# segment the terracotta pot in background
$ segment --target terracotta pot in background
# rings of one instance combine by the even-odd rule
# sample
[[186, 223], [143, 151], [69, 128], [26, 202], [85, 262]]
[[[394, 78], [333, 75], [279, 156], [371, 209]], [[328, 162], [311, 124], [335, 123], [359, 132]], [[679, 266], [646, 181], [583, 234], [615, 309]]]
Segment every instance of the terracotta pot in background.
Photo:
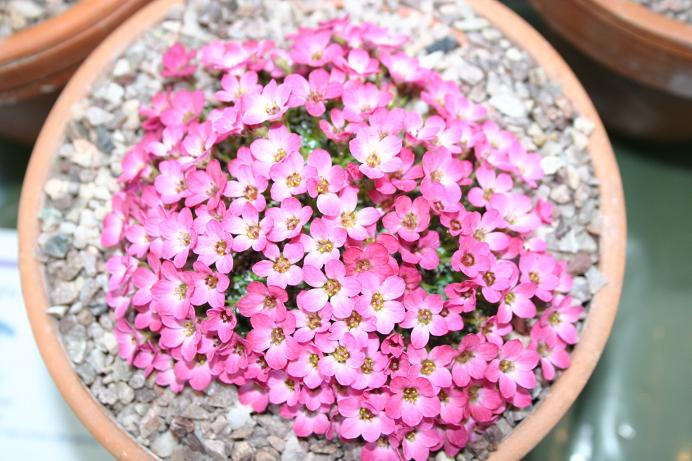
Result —
[[589, 92], [608, 127], [630, 136], [666, 141], [692, 140], [692, 25], [668, 18], [630, 0], [530, 0], [533, 6], [549, 27], [563, 42], [557, 43], [569, 63], [573, 66]]
[[63, 13], [13, 34], [0, 40], [0, 135], [29, 144], [33, 142], [54, 98], [47, 96], [61, 89], [83, 60], [109, 33], [150, 0], [81, 0]]
[[[605, 131], [588, 97], [568, 67], [544, 39], [520, 18], [497, 2], [489, 0], [469, 0], [469, 4], [501, 30], [543, 66], [550, 78], [561, 84], [567, 97], [574, 103], [578, 111], [595, 123], [595, 129], [590, 139], [589, 149], [601, 190], [602, 224], [600, 268], [608, 279], [608, 284], [595, 296], [580, 342], [572, 354], [572, 365], [553, 385], [548, 394], [531, 415], [522, 422], [491, 456], [491, 460], [517, 460], [533, 448], [558, 421], [578, 395], [592, 372], [606, 343], [616, 312], [623, 280], [626, 235], [624, 198], [618, 169]], [[46, 311], [48, 306], [43, 267], [33, 256], [39, 231], [38, 215], [44, 201], [43, 186], [50, 172], [54, 156], [63, 138], [63, 133], [73, 104], [85, 97], [92, 83], [102, 75], [118, 55], [142, 33], [161, 21], [171, 6], [180, 4], [183, 0], [159, 0], [143, 10], [117, 30], [89, 57], [65, 88], [44, 126], [33, 153], [23, 187], [19, 213], [20, 263], [23, 295], [35, 338], [47, 367], [62, 394], [77, 415], [100, 443], [119, 459], [136, 460], [152, 459], [153, 455], [127, 434], [92, 396], [76, 374], [61, 343], [56, 322]]]

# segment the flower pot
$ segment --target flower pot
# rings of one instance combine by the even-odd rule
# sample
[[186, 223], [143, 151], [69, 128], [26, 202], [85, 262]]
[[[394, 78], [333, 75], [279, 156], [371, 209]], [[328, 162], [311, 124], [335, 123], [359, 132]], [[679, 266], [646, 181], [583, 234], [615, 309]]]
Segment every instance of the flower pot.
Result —
[[32, 143], [38, 132], [38, 127], [31, 123], [14, 124], [17, 111], [30, 113], [32, 119], [43, 119], [51, 106], [43, 102], [47, 97], [40, 98], [40, 102], [23, 102], [29, 99], [56, 92], [64, 85], [90, 51], [115, 28], [149, 0], [82, 0], [63, 13], [0, 39], [0, 109], [3, 113], [0, 131], [3, 135], [27, 143]]
[[638, 137], [670, 141], [692, 139], [688, 115], [692, 109], [692, 25], [666, 17], [630, 0], [589, 0], [563, 1], [531, 0], [532, 4], [551, 30], [569, 45], [569, 61], [575, 68], [592, 96], [607, 125], [625, 134]]
[[[600, 237], [600, 269], [609, 282], [593, 299], [589, 315], [585, 323], [582, 338], [572, 355], [572, 364], [553, 385], [534, 411], [503, 441], [492, 455], [493, 460], [521, 458], [554, 426], [580, 392], [594, 368], [607, 340], [617, 308], [623, 278], [626, 236], [624, 202], [618, 169], [606, 134], [590, 101], [570, 70], [557, 54], [540, 36], [518, 17], [498, 3], [485, 0], [470, 0], [470, 4], [480, 16], [485, 17], [543, 67], [550, 79], [560, 83], [566, 96], [578, 110], [596, 125], [587, 146], [600, 187], [602, 233]], [[162, 20], [171, 7], [182, 4], [181, 0], [158, 0], [131, 19], [108, 38], [80, 68], [61, 95], [43, 129], [35, 148], [25, 180], [20, 207], [19, 226], [22, 287], [31, 324], [44, 361], [63, 396], [98, 441], [119, 459], [151, 459], [153, 454], [141, 446], [121, 427], [92, 395], [77, 375], [61, 342], [56, 321], [46, 312], [49, 305], [44, 266], [34, 255], [40, 231], [38, 216], [44, 202], [43, 186], [49, 176], [52, 164], [63, 137], [73, 106], [86, 95], [92, 85], [133, 40]]]

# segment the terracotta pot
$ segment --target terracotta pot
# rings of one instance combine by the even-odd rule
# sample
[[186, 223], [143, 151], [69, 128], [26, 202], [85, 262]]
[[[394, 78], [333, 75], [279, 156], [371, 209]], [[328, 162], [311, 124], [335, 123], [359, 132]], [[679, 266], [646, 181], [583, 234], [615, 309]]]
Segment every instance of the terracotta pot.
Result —
[[[492, 460], [518, 459], [529, 451], [557, 422], [577, 396], [590, 376], [606, 343], [617, 308], [623, 279], [626, 235], [624, 199], [617, 165], [605, 131], [588, 97], [564, 62], [543, 38], [519, 17], [497, 2], [488, 0], [469, 0], [471, 5], [542, 65], [550, 77], [562, 85], [566, 95], [584, 115], [596, 124], [589, 146], [596, 174], [601, 186], [602, 226], [600, 268], [610, 282], [595, 296], [581, 339], [572, 356], [572, 366], [555, 382], [547, 396], [499, 447], [491, 456]], [[172, 5], [180, 4], [182, 0], [160, 0], [144, 9], [111, 35], [80, 68], [64, 90], [45, 124], [34, 151], [26, 176], [20, 204], [19, 223], [20, 251], [19, 257], [23, 292], [28, 313], [38, 346], [48, 369], [67, 402], [100, 443], [119, 459], [150, 459], [153, 455], [134, 441], [108, 414], [92, 396], [77, 376], [60, 342], [56, 321], [46, 313], [48, 304], [43, 266], [34, 259], [33, 252], [39, 232], [38, 213], [43, 203], [42, 187], [47, 178], [73, 104], [84, 97], [91, 85], [104, 71], [113, 58], [118, 55], [139, 35], [160, 21]]]
[[595, 101], [607, 125], [628, 135], [663, 140], [692, 140], [692, 126], [689, 115], [692, 111], [692, 26], [657, 13], [630, 0], [531, 0], [532, 4], [551, 30], [581, 54], [571, 52], [568, 61], [573, 64]]
[[63, 13], [20, 31], [0, 40], [0, 105], [6, 104], [47, 93], [60, 89], [67, 81], [79, 64], [102, 39], [149, 0], [82, 0]]

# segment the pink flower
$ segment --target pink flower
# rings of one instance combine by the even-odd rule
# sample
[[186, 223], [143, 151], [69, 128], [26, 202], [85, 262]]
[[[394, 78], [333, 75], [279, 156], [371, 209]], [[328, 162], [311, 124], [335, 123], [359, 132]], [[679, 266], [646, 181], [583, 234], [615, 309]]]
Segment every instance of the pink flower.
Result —
[[379, 69], [379, 62], [375, 59], [371, 58], [367, 51], [359, 48], [354, 48], [349, 51], [347, 57], [340, 56], [336, 58], [334, 62], [337, 67], [346, 72], [362, 76], [367, 76], [376, 73]]
[[233, 244], [233, 238], [222, 227], [220, 222], [212, 220], [207, 223], [205, 233], [198, 236], [197, 243], [193, 250], [195, 254], [199, 255], [198, 261], [208, 266], [215, 264], [217, 270], [223, 274], [228, 274], [233, 268], [233, 257], [231, 251]]
[[328, 72], [321, 68], [310, 72], [307, 80], [299, 74], [291, 74], [285, 78], [285, 82], [292, 86], [292, 96], [295, 100], [291, 105], [300, 105], [304, 104], [308, 113], [314, 117], [318, 117], [325, 113], [325, 101], [339, 97], [342, 91], [342, 85], [332, 79]]
[[454, 360], [452, 368], [452, 376], [454, 383], [458, 386], [463, 387], [467, 387], [472, 378], [478, 380], [483, 379], [488, 362], [494, 359], [497, 355], [499, 347], [492, 343], [486, 342], [484, 337], [480, 334], [467, 334], [462, 340], [458, 347], [458, 354]]
[[271, 198], [276, 201], [281, 201], [289, 197], [302, 194], [307, 190], [305, 170], [305, 164], [302, 155], [298, 153], [294, 153], [287, 156], [285, 159], [271, 167], [270, 172], [270, 176], [273, 182], [271, 189]]
[[206, 313], [207, 317], [203, 322], [203, 327], [206, 332], [215, 332], [221, 341], [225, 343], [229, 342], [234, 335], [234, 331], [237, 324], [237, 320], [232, 310], [229, 308], [221, 306], [209, 309]]
[[[300, 378], [309, 389], [315, 389], [320, 387], [324, 380], [319, 371], [318, 365], [320, 360], [323, 356], [322, 352], [314, 345], [307, 345], [302, 347], [296, 359], [289, 362], [286, 368], [287, 373], [296, 378]], [[297, 329], [295, 336], [297, 340], [300, 332], [305, 327]], [[309, 314], [317, 316], [317, 314]], [[299, 326], [298, 321], [296, 326]]]
[[344, 109], [343, 114], [345, 119], [352, 122], [358, 122], [362, 121], [364, 116], [368, 115], [376, 109], [380, 107], [385, 107], [391, 100], [393, 96], [389, 91], [382, 89], [371, 83], [362, 83], [355, 79], [352, 79], [345, 83], [343, 89], [343, 99]]
[[331, 260], [338, 260], [340, 257], [340, 248], [342, 248], [346, 240], [347, 234], [343, 228], [335, 226], [333, 222], [330, 222], [316, 217], [310, 224], [310, 235], [302, 234], [301, 241], [306, 253], [304, 260], [304, 264], [320, 268], [327, 262]]
[[183, 319], [187, 317], [192, 307], [190, 300], [194, 289], [194, 283], [191, 274], [177, 271], [174, 265], [167, 261], [163, 261], [161, 268], [161, 275], [164, 277], [154, 284], [151, 289], [152, 297], [152, 308], [157, 312], [164, 315], [172, 315], [177, 319]]
[[497, 313], [498, 322], [503, 323], [507, 323], [511, 321], [513, 314], [521, 318], [533, 318], [536, 314], [536, 306], [531, 300], [535, 292], [535, 286], [530, 283], [521, 283], [505, 293], [501, 300]]
[[344, 189], [339, 197], [333, 194], [323, 195], [318, 198], [317, 205], [320, 212], [329, 217], [334, 219], [336, 224], [347, 231], [349, 237], [355, 240], [363, 240], [369, 236], [366, 227], [374, 224], [380, 219], [380, 213], [375, 207], [369, 207], [356, 211], [358, 203], [357, 190], [350, 188]]
[[198, 345], [201, 339], [201, 334], [199, 330], [193, 313], [192, 318], [177, 321], [174, 317], [166, 316], [162, 317], [163, 325], [159, 341], [160, 345], [166, 348], [171, 349], [180, 348], [180, 352], [183, 359], [189, 362], [193, 360], [198, 350]]
[[346, 269], [342, 262], [337, 260], [330, 260], [325, 265], [325, 274], [318, 268], [308, 265], [303, 265], [303, 274], [305, 282], [313, 288], [300, 293], [297, 298], [297, 303], [300, 308], [308, 312], [315, 312], [321, 310], [329, 301], [333, 309], [334, 315], [338, 318], [347, 318], [353, 310], [353, 297], [360, 292], [360, 283], [354, 278], [346, 275]]
[[430, 222], [429, 207], [427, 200], [421, 196], [412, 201], [408, 196], [403, 195], [396, 198], [394, 207], [394, 211], [388, 214], [383, 217], [383, 223], [386, 229], [393, 233], [397, 234], [404, 240], [408, 242], [413, 242], [419, 239], [420, 233], [427, 228]]
[[191, 193], [188, 187], [184, 172], [179, 162], [174, 160], [161, 161], [159, 165], [160, 174], [156, 176], [154, 184], [157, 191], [160, 195], [161, 201], [165, 204], [171, 204], [179, 202], [182, 199], [188, 197]]
[[242, 105], [244, 109], [242, 116], [243, 123], [250, 125], [255, 125], [267, 121], [279, 120], [288, 109], [288, 102], [291, 92], [292, 87], [288, 84], [283, 84], [277, 85], [276, 80], [272, 80], [258, 93], [245, 95], [242, 99]]
[[444, 194], [448, 196], [451, 201], [458, 201], [461, 197], [461, 191], [459, 183], [462, 179], [468, 177], [472, 170], [472, 166], [470, 162], [455, 159], [447, 149], [438, 149], [427, 152], [423, 157], [422, 165], [425, 175], [421, 183], [421, 191], [425, 197], [433, 198], [440, 194]]
[[174, 214], [161, 223], [161, 233], [164, 240], [162, 248], [162, 256], [167, 259], [172, 259], [174, 264], [178, 268], [183, 267], [188, 258], [190, 250], [196, 245], [197, 235], [193, 227], [193, 221], [192, 214], [189, 208], [183, 208], [180, 213]]
[[342, 190], [346, 183], [346, 174], [344, 169], [338, 165], [332, 166], [331, 155], [323, 149], [317, 148], [311, 152], [308, 158], [306, 171], [307, 181], [307, 189], [310, 197], [316, 197], [320, 194], [333, 193], [337, 193]]
[[407, 350], [408, 358], [412, 366], [436, 388], [446, 388], [452, 386], [452, 375], [447, 367], [451, 362], [455, 355], [455, 351], [449, 346], [445, 345], [432, 348], [429, 352], [425, 349], [418, 349], [410, 347]]
[[519, 264], [519, 268], [521, 272], [521, 283], [531, 283], [535, 288], [535, 296], [544, 301], [550, 301], [553, 296], [552, 291], [558, 286], [559, 278], [555, 273], [556, 269], [556, 262], [554, 258], [549, 255], [530, 252], [522, 255]]
[[502, 412], [503, 408], [503, 400], [495, 385], [487, 381], [472, 381], [469, 386], [465, 387], [464, 392], [467, 397], [469, 414], [472, 418], [480, 423], [487, 423], [492, 421], [493, 415]]
[[235, 176], [236, 180], [232, 180], [228, 182], [224, 191], [223, 195], [234, 199], [230, 207], [230, 211], [236, 215], [241, 213], [248, 204], [252, 206], [258, 211], [263, 211], [266, 206], [266, 200], [263, 193], [268, 187], [268, 182], [267, 178], [257, 174], [254, 169], [246, 165], [239, 165], [241, 166], [231, 168], [231, 173]]
[[362, 366], [365, 355], [362, 350], [361, 345], [351, 333], [345, 333], [340, 340], [326, 344], [322, 349], [326, 354], [320, 358], [318, 366], [320, 373], [324, 376], [329, 377], [334, 376], [339, 384], [344, 386], [348, 386], [352, 384], [357, 376], [356, 370]]
[[378, 338], [371, 334], [367, 340], [367, 345], [365, 357], [361, 366], [351, 387], [358, 390], [369, 389], [379, 389], [385, 384], [388, 378], [384, 371], [388, 364], [388, 358], [380, 352], [380, 342]]
[[475, 212], [465, 213], [462, 217], [461, 226], [462, 224], [462, 234], [472, 236], [477, 240], [481, 242], [487, 243], [490, 249], [495, 252], [504, 251], [509, 245], [509, 236], [503, 232], [492, 232], [497, 229], [505, 227], [505, 223], [497, 211], [492, 209], [482, 214]]
[[196, 170], [190, 172], [187, 176], [187, 182], [190, 195], [186, 197], [185, 204], [188, 208], [204, 202], [211, 208], [216, 207], [226, 187], [227, 179], [225, 175], [221, 173], [220, 163], [216, 160], [211, 160], [208, 165], [206, 171]]
[[391, 275], [395, 273], [390, 265], [390, 257], [387, 248], [381, 244], [376, 243], [368, 245], [364, 248], [352, 247], [347, 248], [342, 257], [347, 269], [348, 275], [357, 274], [364, 274], [368, 272], [372, 272], [381, 276]]
[[440, 246], [440, 240], [438, 232], [434, 231], [427, 231], [425, 235], [418, 240], [413, 247], [401, 246], [400, 251], [403, 262], [410, 264], [419, 264], [421, 268], [428, 270], [434, 270], [439, 264], [440, 259], [437, 250]]
[[238, 387], [238, 396], [239, 400], [242, 404], [250, 406], [255, 412], [260, 413], [265, 411], [269, 403], [268, 390], [266, 386], [261, 385], [256, 382], [249, 382]]
[[404, 428], [400, 431], [402, 434], [402, 444], [404, 459], [419, 461], [425, 461], [429, 459], [431, 450], [436, 446], [440, 444], [441, 440], [439, 436], [430, 423], [426, 422], [417, 427], [410, 429]]
[[490, 207], [498, 211], [502, 217], [508, 224], [508, 228], [513, 231], [521, 233], [529, 233], [539, 227], [540, 223], [540, 218], [534, 213], [531, 201], [527, 196], [519, 194], [495, 194], [490, 201]]
[[398, 170], [401, 164], [401, 160], [398, 155], [402, 147], [401, 139], [397, 136], [393, 135], [389, 135], [381, 138], [375, 129], [366, 127], [358, 131], [356, 137], [348, 143], [352, 155], [361, 163], [359, 169], [364, 175], [371, 179], [381, 178], [386, 173], [391, 173]]
[[251, 248], [255, 251], [263, 251], [267, 244], [267, 235], [271, 230], [273, 226], [273, 220], [269, 217], [265, 217], [260, 221], [258, 211], [250, 203], [246, 203], [242, 210], [241, 216], [228, 216], [224, 221], [223, 226], [225, 230], [235, 235], [232, 244], [232, 249], [237, 252], [241, 252]]
[[301, 232], [304, 226], [309, 220], [312, 214], [312, 208], [309, 206], [302, 206], [301, 202], [294, 197], [290, 197], [283, 200], [279, 208], [274, 207], [267, 210], [266, 215], [272, 222], [272, 227], [267, 237], [271, 242], [279, 242], [297, 237]]
[[[438, 393], [438, 398], [441, 404], [440, 415], [441, 420], [448, 424], [460, 424], [464, 418], [467, 402], [468, 402], [467, 397], [462, 391], [456, 388], [450, 388], [448, 389], [441, 389]], [[461, 447], [466, 443], [462, 442]]]
[[346, 132], [345, 133], [346, 121], [342, 110], [334, 108], [330, 112], [330, 122], [324, 119], [319, 119], [319, 127], [329, 139], [335, 142], [344, 142], [351, 137], [350, 133]]
[[399, 300], [403, 295], [405, 288], [404, 280], [396, 276], [390, 276], [383, 280], [377, 275], [373, 273], [365, 273], [360, 279], [362, 286], [363, 295], [357, 300], [357, 309], [360, 315], [367, 317], [374, 317], [376, 329], [380, 334], [389, 334], [393, 329], [395, 325], [404, 320], [406, 314], [403, 305]]
[[536, 385], [536, 380], [533, 370], [536, 366], [539, 360], [538, 354], [533, 350], [524, 348], [518, 339], [513, 339], [504, 344], [500, 349], [499, 356], [488, 364], [485, 373], [485, 377], [492, 382], [499, 382], [500, 391], [503, 397], [507, 399], [512, 397], [517, 391], [517, 385], [521, 386], [526, 389], [533, 389]]
[[242, 100], [243, 97], [250, 94], [258, 94], [262, 89], [262, 85], [258, 84], [258, 76], [256, 72], [250, 71], [238, 77], [232, 74], [225, 74], [221, 81], [222, 90], [217, 92], [216, 91], [216, 96], [220, 101], [237, 103]]
[[247, 290], [247, 294], [240, 298], [237, 305], [239, 314], [251, 318], [256, 314], [261, 313], [268, 315], [273, 321], [281, 321], [285, 319], [286, 315], [286, 308], [285, 304], [288, 300], [288, 295], [286, 291], [279, 287], [271, 285], [267, 286], [260, 282], [255, 281], [248, 283]]
[[253, 272], [260, 277], [267, 277], [267, 284], [279, 287], [284, 289], [288, 285], [294, 286], [300, 284], [303, 280], [303, 270], [295, 264], [302, 259], [304, 252], [302, 245], [298, 244], [286, 244], [282, 252], [275, 244], [267, 244], [263, 254], [269, 259], [255, 263], [252, 268]]
[[193, 359], [188, 361], [185, 360], [176, 362], [174, 369], [176, 378], [182, 381], [191, 383], [189, 384], [194, 390], [201, 391], [205, 390], [210, 384], [212, 379], [212, 375], [209, 362], [207, 356], [198, 353]]
[[388, 437], [382, 436], [377, 441], [364, 444], [361, 455], [363, 461], [400, 461], [401, 457], [398, 451], [398, 439], [391, 436]]
[[280, 370], [284, 368], [289, 360], [293, 360], [298, 357], [299, 349], [298, 344], [291, 335], [295, 329], [295, 321], [292, 316], [287, 316], [285, 320], [277, 323], [267, 315], [259, 312], [251, 317], [251, 323], [253, 328], [248, 334], [246, 339], [251, 349], [256, 352], [263, 353], [268, 366], [273, 369]]
[[383, 53], [380, 58], [385, 67], [387, 68], [393, 80], [397, 83], [412, 83], [416, 82], [424, 77], [426, 73], [425, 69], [421, 68], [417, 59], [409, 56], [405, 52], [400, 52], [395, 54]]
[[346, 439], [354, 439], [361, 437], [367, 442], [375, 442], [382, 435], [390, 435], [395, 429], [395, 424], [393, 420], [388, 417], [384, 411], [384, 402], [380, 399], [367, 400], [363, 398], [349, 397], [338, 401], [338, 411], [344, 418], [339, 429], [339, 434]]
[[166, 52], [163, 57], [163, 69], [161, 75], [167, 78], [172, 78], [187, 77], [195, 73], [195, 66], [191, 64], [192, 59], [196, 56], [196, 49], [185, 50], [187, 49], [181, 43], [174, 43]]
[[489, 269], [492, 263], [490, 249], [487, 243], [480, 242], [473, 238], [468, 237], [464, 237], [460, 239], [459, 249], [453, 254], [451, 263], [453, 268], [457, 271], [463, 272], [467, 277], [475, 278], [480, 273]]
[[160, 119], [164, 126], [173, 126], [186, 125], [192, 121], [196, 121], [203, 110], [205, 99], [203, 91], [196, 91], [178, 90], [170, 95], [169, 100], [170, 105], [162, 111]]
[[576, 304], [569, 296], [565, 297], [559, 297], [555, 299], [550, 307], [541, 315], [540, 324], [546, 327], [555, 334], [562, 340], [568, 344], [575, 344], [578, 340], [578, 335], [575, 323], [582, 318], [584, 311], [583, 307]]
[[194, 307], [208, 304], [213, 307], [219, 308], [225, 306], [225, 293], [230, 283], [228, 276], [213, 271], [199, 260], [192, 264], [194, 271], [193, 276], [195, 287], [190, 301]]
[[470, 190], [468, 196], [469, 202], [476, 207], [486, 207], [490, 202], [494, 195], [498, 193], [504, 194], [512, 189], [513, 183], [511, 177], [507, 174], [503, 173], [497, 174], [494, 169], [486, 165], [477, 169], [476, 174], [476, 178], [480, 187], [475, 187]]
[[411, 337], [411, 343], [414, 347], [419, 349], [425, 347], [429, 340], [430, 335], [437, 336], [441, 336], [447, 333], [447, 325], [444, 319], [440, 314], [443, 307], [443, 301], [441, 296], [433, 294], [428, 294], [421, 290], [417, 290], [404, 296], [404, 305], [407, 310], [405, 318], [400, 324], [403, 328], [412, 328]]
[[304, 64], [314, 67], [321, 67], [330, 62], [342, 54], [341, 46], [331, 42], [331, 31], [326, 30], [320, 31], [321, 30], [310, 31], [304, 30], [297, 34], [293, 43], [290, 53], [291, 58], [297, 63]]
[[253, 141], [250, 147], [253, 157], [260, 162], [255, 164], [255, 169], [261, 174], [268, 177], [271, 166], [281, 161], [291, 154], [298, 153], [301, 146], [301, 137], [298, 135], [289, 131], [285, 125], [275, 125], [268, 130], [267, 138], [260, 138]]
[[267, 382], [269, 389], [269, 401], [273, 404], [280, 404], [285, 403], [290, 406], [296, 405], [299, 401], [299, 397], [301, 392], [300, 383], [288, 376], [284, 371], [278, 370], [270, 370]]
[[326, 434], [331, 429], [331, 423], [328, 418], [329, 405], [323, 405], [320, 409], [313, 411], [308, 409], [304, 406], [298, 406], [294, 408], [282, 406], [280, 414], [284, 417], [294, 419], [293, 428], [294, 433], [300, 437], [306, 437], [313, 434], [320, 435]]
[[540, 356], [540, 363], [543, 376], [546, 380], [555, 380], [556, 368], [563, 369], [568, 368], [570, 364], [570, 356], [566, 349], [566, 344], [546, 328], [537, 323], [531, 330], [532, 346]]
[[492, 262], [491, 266], [487, 270], [480, 273], [473, 279], [481, 288], [482, 293], [485, 299], [492, 303], [497, 303], [502, 298], [502, 292], [510, 288], [516, 281], [518, 277], [518, 271], [516, 265], [510, 261], [504, 260], [497, 260]]
[[440, 408], [440, 404], [433, 387], [429, 380], [423, 377], [417, 377], [415, 373], [409, 373], [409, 376], [397, 376], [391, 379], [390, 390], [392, 394], [386, 405], [386, 413], [390, 418], [397, 419], [401, 418], [404, 423], [411, 427], [415, 427], [419, 425], [424, 417], [434, 417], [439, 415]]

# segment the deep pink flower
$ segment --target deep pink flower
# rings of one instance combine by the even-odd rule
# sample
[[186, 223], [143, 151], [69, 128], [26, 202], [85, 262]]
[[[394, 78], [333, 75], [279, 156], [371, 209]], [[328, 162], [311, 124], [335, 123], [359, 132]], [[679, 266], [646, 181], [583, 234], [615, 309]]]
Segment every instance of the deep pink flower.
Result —
[[250, 406], [256, 413], [261, 413], [265, 411], [269, 403], [268, 391], [267, 387], [256, 382], [249, 382], [238, 387], [238, 398], [241, 403]]
[[152, 308], [157, 312], [163, 315], [172, 315], [177, 319], [183, 319], [187, 317], [192, 308], [190, 300], [194, 290], [194, 283], [191, 273], [179, 272], [171, 262], [167, 261], [163, 261], [161, 268], [161, 275], [164, 277], [154, 284], [151, 289], [152, 299]]
[[494, 260], [488, 269], [479, 273], [473, 280], [480, 286], [484, 298], [491, 303], [497, 303], [501, 298], [503, 292], [515, 284], [518, 278], [518, 270], [516, 266], [513, 262], [505, 260]]
[[500, 413], [503, 409], [503, 401], [497, 389], [497, 386], [485, 380], [477, 381], [473, 380], [468, 386], [463, 389], [467, 397], [468, 412], [472, 418], [480, 423], [487, 423], [492, 421], [494, 414]]
[[455, 357], [452, 368], [452, 375], [454, 382], [457, 386], [463, 387], [467, 387], [472, 378], [478, 380], [484, 377], [487, 364], [496, 357], [499, 349], [497, 345], [485, 341], [485, 338], [480, 334], [466, 334], [458, 347], [458, 355]]
[[480, 273], [489, 269], [492, 263], [492, 256], [488, 244], [469, 237], [462, 237], [460, 240], [459, 249], [453, 254], [451, 263], [453, 268], [458, 271], [463, 272], [467, 277], [475, 278]]
[[206, 313], [207, 317], [202, 323], [205, 331], [210, 332], [216, 332], [220, 340], [225, 343], [229, 342], [234, 335], [234, 331], [237, 324], [237, 320], [232, 310], [227, 307], [223, 306], [209, 309]]
[[230, 234], [224, 230], [221, 224], [218, 221], [212, 220], [207, 223], [206, 228], [204, 233], [198, 236], [197, 243], [193, 249], [194, 253], [199, 256], [198, 261], [208, 266], [215, 264], [217, 270], [223, 274], [229, 274], [233, 268], [233, 257], [231, 251], [233, 244], [233, 240]]
[[332, 165], [331, 155], [323, 149], [317, 148], [311, 152], [308, 158], [306, 171], [307, 181], [307, 189], [310, 196], [314, 198], [320, 194], [333, 193], [337, 193], [342, 190], [346, 183], [346, 174], [344, 169], [338, 165]]
[[437, 346], [428, 351], [424, 348], [418, 349], [411, 347], [407, 348], [407, 356], [413, 367], [418, 371], [421, 376], [426, 377], [435, 388], [446, 388], [452, 385], [452, 375], [447, 367], [455, 356], [455, 351], [449, 346], [446, 345], [442, 346]]
[[377, 441], [364, 444], [361, 455], [363, 461], [401, 461], [401, 456], [398, 450], [399, 439], [392, 436], [387, 437], [382, 435]]
[[189, 382], [190, 385], [194, 390], [201, 391], [205, 390], [211, 382], [213, 376], [212, 375], [209, 361], [207, 356], [203, 354], [197, 354], [193, 359], [188, 361], [184, 360], [177, 362], [174, 367], [175, 375], [179, 380]]
[[[464, 418], [468, 397], [460, 390], [454, 387], [447, 389], [440, 389], [438, 393], [438, 398], [441, 404], [440, 415], [441, 420], [448, 424], [460, 424]], [[464, 446], [464, 441], [461, 444], [456, 446]], [[459, 433], [455, 435], [459, 438]]]
[[428, 421], [416, 427], [409, 429], [403, 427], [400, 431], [402, 438], [403, 455], [405, 460], [424, 461], [429, 460], [430, 453], [441, 441], [440, 437]]
[[558, 286], [559, 278], [555, 273], [556, 269], [556, 261], [552, 256], [545, 254], [541, 254], [530, 252], [521, 256], [519, 264], [519, 268], [521, 272], [521, 283], [531, 283], [535, 288], [535, 296], [544, 301], [550, 301], [553, 295], [552, 291]]
[[227, 182], [227, 177], [221, 171], [220, 163], [216, 160], [211, 160], [208, 165], [206, 171], [196, 170], [190, 172], [186, 177], [186, 181], [190, 195], [185, 198], [185, 206], [192, 207], [206, 201], [207, 206], [212, 208], [216, 207], [219, 202], [221, 195], [225, 190]]
[[556, 368], [563, 369], [568, 368], [570, 364], [570, 356], [566, 349], [566, 344], [561, 340], [547, 328], [536, 323], [531, 330], [532, 347], [539, 354], [542, 373], [544, 378], [549, 381], [555, 379]]
[[536, 307], [531, 299], [535, 293], [535, 286], [530, 283], [521, 283], [505, 293], [502, 297], [498, 308], [497, 315], [498, 322], [503, 323], [509, 323], [514, 315], [521, 318], [533, 318], [536, 314]]
[[191, 62], [196, 54], [196, 50], [194, 49], [187, 50], [181, 43], [175, 43], [163, 54], [163, 68], [161, 74], [167, 78], [172, 78], [187, 77], [195, 73], [195, 66]]
[[320, 435], [326, 434], [331, 429], [331, 423], [328, 418], [328, 412], [331, 405], [324, 405], [316, 411], [308, 410], [303, 404], [295, 407], [282, 406], [280, 413], [284, 418], [294, 419], [293, 426], [293, 430], [296, 435], [300, 437], [306, 437], [313, 434]]

